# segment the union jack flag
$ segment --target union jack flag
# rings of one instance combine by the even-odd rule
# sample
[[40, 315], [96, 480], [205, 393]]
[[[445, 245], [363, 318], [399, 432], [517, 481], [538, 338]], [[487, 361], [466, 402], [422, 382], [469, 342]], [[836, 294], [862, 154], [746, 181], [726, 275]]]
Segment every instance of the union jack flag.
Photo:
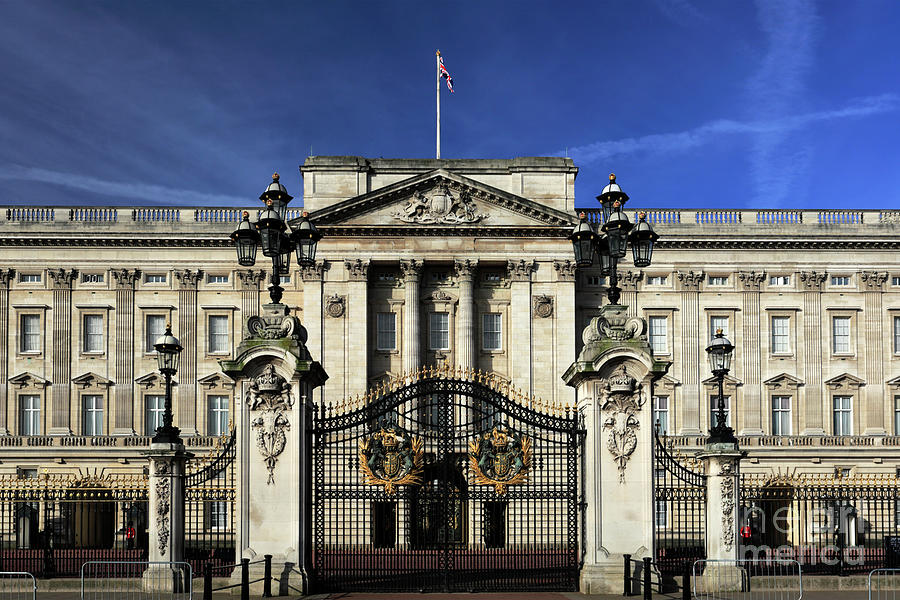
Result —
[[449, 73], [445, 67], [443, 62], [443, 58], [439, 55], [439, 63], [440, 77], [446, 79], [447, 86], [451, 93], [454, 93], [453, 86], [453, 80]]

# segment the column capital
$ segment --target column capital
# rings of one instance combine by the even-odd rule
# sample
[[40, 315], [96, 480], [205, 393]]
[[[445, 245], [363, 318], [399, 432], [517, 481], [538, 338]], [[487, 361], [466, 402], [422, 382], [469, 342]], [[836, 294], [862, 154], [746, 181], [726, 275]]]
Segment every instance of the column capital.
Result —
[[349, 281], [368, 281], [368, 270], [370, 262], [359, 259], [351, 260], [344, 260], [344, 266], [348, 273]]
[[8, 287], [11, 281], [13, 281], [15, 273], [15, 270], [11, 268], [0, 268], [0, 287]]
[[557, 281], [574, 282], [576, 273], [576, 267], [575, 263], [567, 259], [568, 260], [554, 260], [554, 268], [557, 273]]
[[174, 273], [175, 277], [179, 283], [180, 289], [188, 290], [189, 289], [196, 290], [198, 284], [203, 272], [200, 270], [193, 271], [189, 269], [179, 271], [178, 269]]
[[49, 269], [48, 274], [52, 282], [52, 289], [71, 289], [72, 284], [76, 277], [77, 277], [78, 271], [74, 269]]
[[476, 260], [463, 259], [465, 260], [458, 260], [454, 261], [454, 267], [457, 278], [470, 280], [474, 279], [478, 264], [477, 258]]
[[135, 282], [141, 277], [141, 271], [138, 269], [130, 269], [123, 268], [121, 269], [114, 269], [111, 271], [113, 279], [115, 280], [117, 289], [133, 289]]
[[239, 270], [235, 272], [241, 288], [244, 289], [258, 290], [260, 282], [264, 280], [266, 274], [265, 270], [258, 270], [249, 269], [245, 270]]
[[826, 272], [805, 271], [799, 273], [799, 278], [803, 291], [818, 292], [822, 291], [823, 284], [827, 276]]
[[883, 292], [883, 285], [888, 278], [888, 273], [884, 272], [870, 271], [861, 271], [859, 275], [863, 290], [869, 292]]
[[698, 272], [688, 271], [677, 271], [676, 276], [680, 284], [680, 289], [683, 291], [699, 291], [700, 284], [703, 280], [705, 275], [703, 271]]
[[306, 266], [301, 266], [300, 269], [301, 278], [305, 281], [322, 281], [325, 268], [325, 261], [319, 261], [312, 265]]
[[742, 271], [737, 273], [738, 280], [740, 281], [742, 291], [760, 291], [761, 284], [765, 280], [766, 274], [765, 272], [746, 271]]
[[400, 260], [400, 268], [403, 278], [408, 282], [419, 281], [423, 270], [423, 265], [422, 261], [414, 259], [410, 259], [406, 260]]
[[636, 291], [638, 282], [643, 280], [643, 271], [625, 271], [618, 274], [619, 280], [619, 284], [623, 291]]

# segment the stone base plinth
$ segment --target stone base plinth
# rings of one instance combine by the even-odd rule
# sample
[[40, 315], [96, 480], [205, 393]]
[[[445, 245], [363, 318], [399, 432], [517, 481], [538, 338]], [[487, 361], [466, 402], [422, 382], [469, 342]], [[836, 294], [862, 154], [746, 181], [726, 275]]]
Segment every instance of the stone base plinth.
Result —
[[[606, 562], [590, 565], [585, 565], [581, 568], [579, 590], [582, 594], [612, 594], [621, 595], [624, 590], [624, 554], [611, 554]], [[641, 561], [631, 562], [632, 581], [631, 586], [632, 595], [641, 596], [643, 583], [643, 565]], [[659, 572], [654, 570], [651, 574], [651, 580], [654, 584], [660, 581]]]
[[[292, 560], [286, 560], [284, 556], [272, 556], [272, 577], [271, 590], [272, 596], [302, 596], [311, 594], [311, 588], [308, 575], [303, 568]], [[261, 556], [250, 560], [249, 571], [249, 590], [250, 596], [262, 596], [264, 589], [265, 566]], [[230, 585], [236, 586], [230, 589], [233, 595], [240, 595], [241, 573], [241, 567], [237, 566], [232, 572]]]
[[693, 583], [697, 596], [729, 592], [738, 592], [749, 591], [749, 575], [745, 568], [732, 564], [725, 563], [721, 564], [713, 563], [707, 563], [702, 575], [696, 578]]
[[144, 591], [152, 592], [175, 593], [186, 593], [191, 583], [188, 579], [186, 568], [183, 564], [150, 564], [144, 572], [142, 576], [142, 587]]

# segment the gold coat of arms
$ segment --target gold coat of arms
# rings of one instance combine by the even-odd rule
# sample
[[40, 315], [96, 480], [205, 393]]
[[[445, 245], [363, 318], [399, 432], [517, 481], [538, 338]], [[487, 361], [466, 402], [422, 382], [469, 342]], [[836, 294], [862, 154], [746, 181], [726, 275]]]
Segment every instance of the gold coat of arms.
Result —
[[469, 461], [477, 484], [494, 485], [496, 493], [502, 495], [506, 493], [508, 486], [526, 483], [531, 464], [531, 442], [529, 438], [495, 426], [490, 432], [483, 433], [470, 443]]
[[361, 470], [365, 485], [383, 485], [386, 494], [393, 495], [399, 485], [415, 485], [421, 482], [420, 476], [424, 466], [423, 441], [419, 438], [414, 438], [396, 425], [382, 425], [378, 431], [361, 440], [358, 452]]

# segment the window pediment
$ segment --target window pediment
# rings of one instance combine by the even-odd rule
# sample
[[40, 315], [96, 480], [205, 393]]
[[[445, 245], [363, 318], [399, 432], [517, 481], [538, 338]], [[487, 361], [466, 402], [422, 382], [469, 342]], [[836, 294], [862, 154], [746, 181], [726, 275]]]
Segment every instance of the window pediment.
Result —
[[8, 382], [19, 389], [30, 388], [42, 388], [49, 385], [50, 381], [29, 372], [24, 372], [8, 379]]
[[198, 383], [206, 389], [223, 388], [228, 388], [233, 389], [235, 386], [235, 382], [228, 376], [221, 372], [216, 372], [198, 379]]
[[767, 386], [767, 388], [773, 391], [782, 390], [795, 390], [800, 386], [804, 385], [804, 382], [800, 379], [787, 373], [782, 373], [764, 381], [763, 384]]
[[109, 388], [114, 382], [110, 380], [92, 372], [87, 372], [72, 379], [72, 382], [83, 389], [94, 387], [104, 387]]
[[860, 387], [865, 385], [865, 381], [855, 376], [848, 373], [844, 373], [824, 382], [828, 389], [835, 391], [854, 391]]
[[[165, 390], [165, 378], [160, 374], [156, 372], [152, 372], [135, 379], [135, 382], [145, 390], [154, 389]], [[177, 382], [173, 377], [172, 382], [173, 387], [177, 385]]]

